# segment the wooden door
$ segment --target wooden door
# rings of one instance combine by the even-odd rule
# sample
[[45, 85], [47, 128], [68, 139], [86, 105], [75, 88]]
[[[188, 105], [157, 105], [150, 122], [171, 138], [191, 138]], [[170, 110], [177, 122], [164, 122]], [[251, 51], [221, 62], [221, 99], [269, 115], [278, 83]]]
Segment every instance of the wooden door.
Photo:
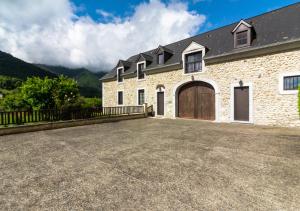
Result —
[[249, 87], [235, 87], [234, 90], [234, 120], [239, 121], [249, 121]]
[[197, 94], [196, 111], [195, 118], [205, 120], [215, 120], [215, 95], [214, 91], [210, 86], [206, 86], [202, 85], [197, 87]]
[[164, 115], [164, 92], [157, 92], [157, 115]]
[[190, 83], [181, 88], [178, 95], [178, 113], [179, 117], [186, 118], [195, 118], [195, 96], [196, 98], [195, 91], [195, 86], [191, 83]]
[[206, 83], [202, 82], [192, 82], [182, 87], [179, 91], [178, 98], [178, 116], [184, 118], [190, 118], [208, 120], [215, 120], [215, 94], [214, 90], [212, 86]]

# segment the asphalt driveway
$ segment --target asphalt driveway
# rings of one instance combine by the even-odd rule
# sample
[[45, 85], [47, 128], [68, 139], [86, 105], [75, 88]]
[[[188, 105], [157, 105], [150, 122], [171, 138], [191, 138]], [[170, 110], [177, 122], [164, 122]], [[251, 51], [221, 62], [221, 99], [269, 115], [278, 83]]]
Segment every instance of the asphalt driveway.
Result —
[[0, 137], [0, 210], [7, 210], [41, 209], [54, 210], [206, 210], [300, 210], [300, 130], [263, 127], [255, 127], [250, 125], [218, 124], [189, 120], [173, 120], [142, 119], [118, 122], [6, 136]]

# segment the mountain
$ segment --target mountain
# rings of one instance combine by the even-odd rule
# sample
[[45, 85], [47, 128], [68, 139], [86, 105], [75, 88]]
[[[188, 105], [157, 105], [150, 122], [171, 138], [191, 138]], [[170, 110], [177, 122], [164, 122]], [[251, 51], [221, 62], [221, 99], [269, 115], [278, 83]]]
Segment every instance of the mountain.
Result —
[[102, 97], [102, 85], [99, 80], [106, 73], [103, 71], [99, 71], [101, 72], [94, 73], [84, 68], [70, 68], [59, 66], [54, 66], [38, 64], [34, 64], [28, 63], [9, 54], [4, 52], [0, 51], [0, 75], [12, 77], [24, 80], [28, 77], [34, 77], [32, 76], [41, 77], [46, 77], [53, 78], [59, 75], [63, 75], [75, 79], [78, 83], [81, 96], [90, 97]]
[[59, 66], [54, 66], [38, 64], [39, 67], [47, 69], [54, 73], [58, 75], [64, 75], [71, 78], [75, 79], [78, 83], [81, 95], [87, 97], [102, 97], [102, 92], [101, 94], [102, 89], [102, 85], [99, 80], [102, 76], [106, 74], [104, 71], [99, 72], [95, 73], [92, 72], [87, 69], [83, 68], [70, 68]]
[[25, 78], [34, 76], [41, 77], [45, 77], [47, 76], [51, 78], [58, 76], [56, 74], [51, 72], [46, 69], [42, 68], [26, 62], [15, 57], [7, 53], [0, 51], [0, 75], [2, 75], [23, 79], [27, 79]]

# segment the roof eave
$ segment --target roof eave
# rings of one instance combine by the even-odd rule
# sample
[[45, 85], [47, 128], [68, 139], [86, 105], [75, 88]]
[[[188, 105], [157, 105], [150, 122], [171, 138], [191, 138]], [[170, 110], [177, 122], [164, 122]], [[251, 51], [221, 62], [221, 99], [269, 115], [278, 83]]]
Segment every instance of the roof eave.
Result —
[[163, 72], [174, 70], [182, 68], [182, 64], [179, 62], [171, 64], [155, 67], [147, 69], [144, 71], [146, 74], [150, 74], [154, 73]]
[[276, 53], [283, 51], [292, 50], [298, 48], [300, 48], [300, 39], [295, 39], [290, 41], [275, 43], [259, 47], [252, 47], [244, 48], [239, 50], [235, 50], [234, 52], [227, 53], [220, 55], [214, 56], [204, 57], [206, 64], [210, 64], [221, 63], [225, 61], [237, 60], [240, 59], [258, 56], [260, 55]]

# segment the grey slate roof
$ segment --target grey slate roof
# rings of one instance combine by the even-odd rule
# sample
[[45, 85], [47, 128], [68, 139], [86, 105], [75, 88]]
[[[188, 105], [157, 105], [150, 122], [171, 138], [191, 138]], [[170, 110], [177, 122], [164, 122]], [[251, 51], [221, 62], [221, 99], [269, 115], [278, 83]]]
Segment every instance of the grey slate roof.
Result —
[[[267, 46], [271, 44], [284, 42], [300, 38], [300, 3], [296, 3], [285, 7], [250, 18], [243, 20], [252, 25], [255, 35], [253, 40], [249, 49], [259, 47]], [[176, 42], [163, 46], [165, 48], [172, 52], [173, 55], [166, 61], [164, 65], [177, 64], [181, 62], [182, 58], [182, 51], [190, 45], [192, 41], [196, 42], [207, 48], [205, 58], [219, 56], [237, 51], [234, 47], [234, 41], [232, 31], [239, 22], [237, 22], [211, 31], [210, 31]], [[143, 54], [153, 58], [153, 61], [147, 66], [146, 71], [153, 68], [160, 67], [157, 63], [155, 52], [158, 48], [151, 50], [143, 53]], [[130, 57], [127, 61], [131, 62], [131, 66], [125, 71], [124, 75], [132, 74], [136, 72], [136, 61], [140, 54]], [[103, 80], [116, 77], [116, 67], [100, 79]]]

